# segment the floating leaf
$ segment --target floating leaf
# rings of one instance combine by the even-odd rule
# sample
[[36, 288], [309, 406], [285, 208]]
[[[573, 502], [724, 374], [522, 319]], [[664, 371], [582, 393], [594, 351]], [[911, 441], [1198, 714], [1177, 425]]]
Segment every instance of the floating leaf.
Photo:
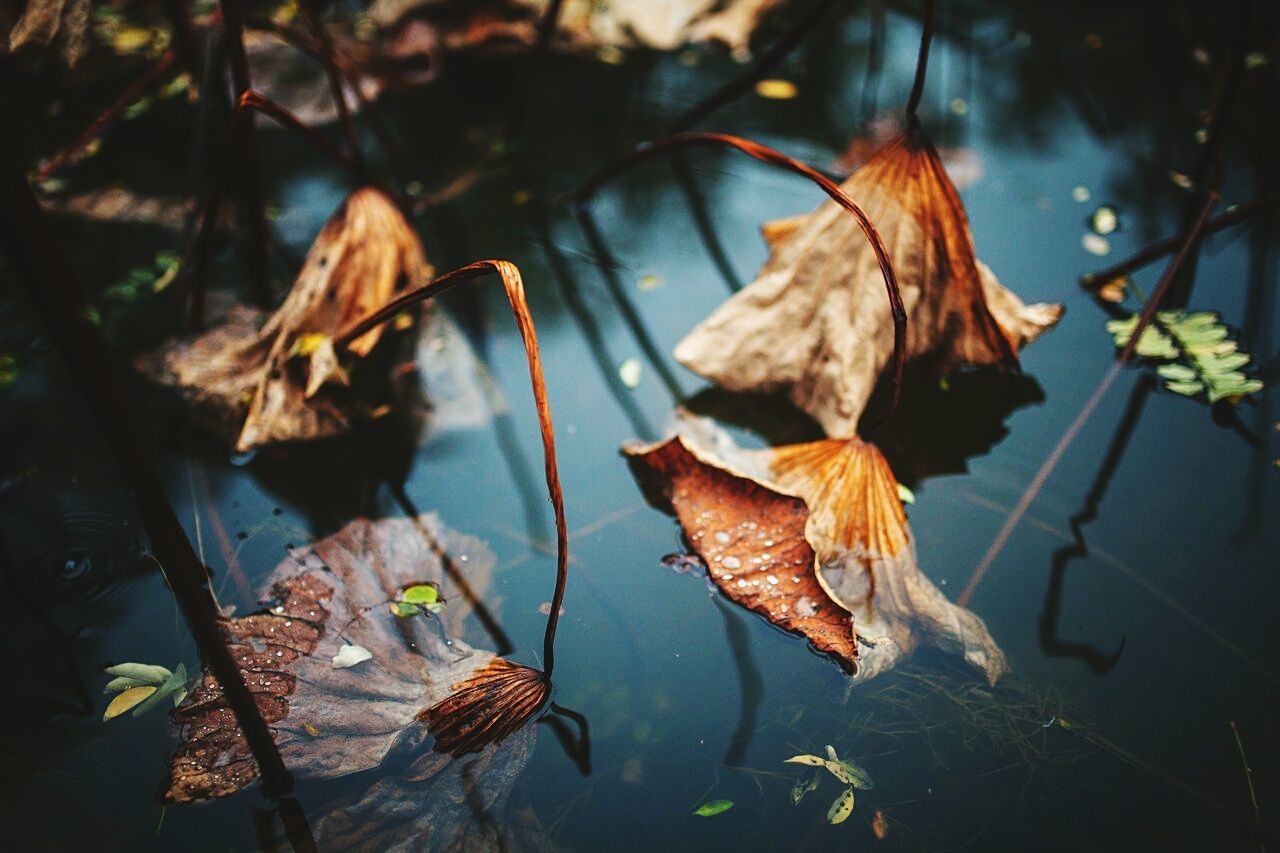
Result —
[[109, 704], [103, 716], [103, 721], [108, 721], [120, 715], [141, 704], [157, 691], [157, 687], [149, 685], [130, 687], [119, 693]]
[[350, 668], [371, 659], [373, 655], [370, 651], [362, 646], [354, 644], [346, 644], [341, 647], [338, 652], [332, 659], [332, 664], [335, 669]]
[[[1168, 333], [1153, 324], [1145, 329], [1136, 350], [1139, 355], [1161, 361], [1156, 370], [1170, 392], [1189, 397], [1203, 395], [1212, 403], [1222, 400], [1237, 400], [1264, 389], [1263, 382], [1240, 371], [1252, 361], [1251, 355], [1239, 351], [1238, 343], [1229, 337], [1230, 331], [1213, 312], [1204, 311], [1191, 313], [1173, 310], [1157, 312], [1156, 318]], [[1106, 328], [1114, 337], [1117, 347], [1126, 346], [1139, 319], [1137, 314], [1125, 319], [1108, 321]]]
[[129, 662], [118, 664], [105, 668], [104, 672], [110, 675], [118, 676], [134, 680], [141, 684], [149, 684], [158, 685], [163, 683], [170, 678], [173, 672], [162, 666]]
[[844, 822], [852, 813], [855, 803], [855, 796], [852, 788], [847, 788], [834, 800], [828, 812], [827, 817], [828, 822], [834, 825]]
[[367, 381], [355, 381], [360, 396], [345, 388], [348, 368], [355, 370], [387, 334], [378, 326], [336, 350], [330, 338], [349, 324], [383, 306], [408, 285], [421, 283], [432, 273], [415, 232], [391, 199], [379, 190], [367, 186], [352, 192], [317, 236], [285, 301], [269, 318], [248, 308], [233, 309], [221, 325], [192, 340], [171, 343], [138, 361], [141, 369], [159, 383], [176, 388], [190, 403], [204, 410], [204, 421], [234, 432], [237, 453], [289, 441], [330, 437], [347, 431], [356, 417], [384, 402], [396, 391], [384, 368], [370, 367]]
[[766, 99], [783, 100], [795, 98], [798, 92], [796, 85], [790, 81], [782, 79], [765, 79], [757, 82], [755, 86], [755, 91], [758, 96]]
[[[1007, 670], [1006, 659], [982, 621], [970, 611], [953, 605], [919, 569], [892, 473], [877, 449], [863, 442], [831, 440], [762, 451], [742, 451], [711, 421], [683, 415], [677, 436], [656, 444], [623, 448], [650, 502], [677, 515], [689, 547], [707, 564], [710, 579], [729, 600], [760, 614], [779, 627], [805, 638], [860, 680], [888, 670], [923, 644], [963, 656], [993, 683]], [[859, 637], [880, 640], [859, 648]]]
[[[484, 668], [493, 657], [443, 633], [439, 624], [400, 621], [374, 602], [386, 600], [405, 585], [432, 581], [448, 594], [453, 589], [445, 560], [467, 554], [465, 582], [475, 591], [483, 590], [494, 561], [491, 553], [477, 540], [450, 531], [433, 514], [413, 518], [357, 520], [312, 545], [298, 548], [271, 574], [262, 598], [272, 603], [266, 611], [222, 622], [229, 648], [275, 738], [286, 765], [296, 774], [317, 778], [334, 778], [376, 768], [397, 742], [407, 738], [420, 746], [425, 730], [415, 722], [420, 710], [450, 694], [453, 685]], [[207, 672], [171, 716], [181, 729], [181, 741], [171, 758], [170, 777], [163, 797], [170, 802], [189, 802], [232, 794], [254, 781], [257, 767], [216, 680]], [[532, 726], [510, 736], [509, 749], [493, 752], [494, 767], [523, 767], [532, 743]], [[373, 651], [380, 665], [352, 673], [333, 668], [332, 660], [348, 642]], [[447, 763], [440, 772], [455, 782], [460, 803], [469, 784], [459, 776], [460, 764]], [[304, 722], [319, 730], [319, 736], [309, 734]], [[462, 620], [464, 608], [450, 615]]]
[[175, 707], [186, 697], [187, 671], [184, 664], [179, 663], [171, 675], [160, 685], [156, 688], [155, 692], [133, 710], [132, 716], [139, 717], [153, 709], [166, 699], [171, 698]]
[[827, 760], [814, 755], [804, 754], [795, 756], [785, 760], [785, 763], [791, 763], [800, 764], [817, 767], [826, 767]]
[[1191, 397], [1197, 396], [1205, 390], [1205, 386], [1200, 381], [1168, 381], [1165, 386], [1167, 390], [1180, 395]]
[[390, 612], [400, 618], [411, 618], [420, 614], [421, 610], [418, 606], [405, 602], [392, 602], [389, 606]]
[[725, 799], [717, 799], [706, 802], [693, 811], [696, 816], [705, 817], [710, 817], [721, 814], [733, 808], [735, 804], [733, 801]]
[[416, 584], [403, 590], [398, 598], [405, 603], [416, 605], [427, 605], [436, 603], [439, 598], [438, 589], [432, 584]]
[[[793, 402], [816, 419], [831, 438], [852, 438], [869, 397], [894, 351], [894, 331], [878, 258], [854, 217], [834, 201], [827, 201], [811, 213], [765, 226], [771, 254], [755, 281], [722, 304], [679, 343], [674, 354], [684, 366], [732, 391], [786, 391]], [[892, 139], [840, 187], [863, 208], [882, 236], [907, 309], [906, 355], [910, 358], [930, 357], [940, 371], [963, 363], [1016, 367], [1018, 350], [1057, 322], [1064, 310], [1058, 305], [1025, 305], [976, 258], [964, 207], [931, 142], [916, 128]]]

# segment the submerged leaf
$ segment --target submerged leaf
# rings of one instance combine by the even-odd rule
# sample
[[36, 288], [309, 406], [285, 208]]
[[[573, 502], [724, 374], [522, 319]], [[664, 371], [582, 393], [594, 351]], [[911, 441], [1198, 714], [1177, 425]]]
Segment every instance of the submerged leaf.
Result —
[[791, 792], [792, 803], [798, 805], [807, 794], [818, 789], [820, 785], [821, 774], [816, 772], [808, 777], [797, 781], [794, 785]]
[[[795, 404], [813, 416], [833, 439], [853, 437], [865, 405], [893, 352], [894, 332], [877, 258], [852, 217], [830, 200], [809, 214], [766, 229], [772, 255], [755, 281], [713, 312], [676, 347], [675, 357], [691, 370], [733, 391], [787, 391]], [[1025, 305], [976, 258], [964, 208], [931, 143], [918, 131], [908, 131], [887, 144], [840, 188], [861, 205], [881, 233], [896, 273], [907, 312], [907, 357], [929, 358], [941, 369], [963, 364], [1016, 366], [1018, 350], [1057, 322], [1062, 313], [1061, 305]]]
[[[288, 767], [297, 774], [321, 778], [344, 776], [377, 767], [397, 742], [412, 735], [420, 741], [425, 733], [414, 721], [420, 710], [448, 695], [452, 685], [485, 667], [493, 658], [421, 620], [400, 621], [375, 602], [391, 600], [404, 585], [431, 581], [447, 592], [464, 581], [447, 573], [459, 564], [468, 567], [466, 582], [473, 591], [481, 590], [494, 561], [490, 552], [477, 540], [449, 531], [433, 514], [414, 519], [356, 520], [326, 539], [296, 550], [269, 576], [267, 610], [223, 622], [223, 632]], [[216, 681], [207, 672], [172, 716], [181, 729], [182, 740], [173, 755], [165, 800], [178, 803], [225, 796], [246, 787], [258, 774], [252, 756]], [[363, 665], [358, 677], [333, 666], [332, 660], [350, 643], [372, 650], [375, 659]], [[511, 738], [499, 764], [515, 762], [522, 767], [533, 738], [528, 727]]]
[[354, 191], [319, 233], [290, 292], [278, 310], [258, 329], [263, 317], [243, 308], [232, 311], [223, 324], [192, 340], [171, 345], [140, 360], [140, 367], [158, 382], [175, 387], [190, 402], [205, 409], [236, 432], [235, 449], [242, 453], [266, 445], [332, 436], [345, 432], [361, 410], [358, 399], [343, 387], [349, 383], [347, 369], [371, 354], [381, 337], [395, 334], [377, 327], [336, 349], [332, 335], [390, 301], [398, 292], [429, 277], [431, 272], [415, 232], [391, 200], [379, 190], [367, 187]]
[[693, 811], [696, 816], [707, 817], [718, 815], [732, 809], [735, 805], [733, 801], [724, 799], [717, 799], [706, 802]]

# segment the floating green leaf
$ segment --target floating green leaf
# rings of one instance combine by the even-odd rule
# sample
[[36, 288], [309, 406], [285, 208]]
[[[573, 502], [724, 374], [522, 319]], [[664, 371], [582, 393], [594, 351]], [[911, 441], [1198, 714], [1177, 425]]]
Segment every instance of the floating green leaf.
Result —
[[734, 807], [734, 801], [723, 799], [717, 799], [706, 802], [693, 811], [695, 815], [701, 817], [711, 817], [727, 811]]
[[[1241, 352], [1238, 343], [1230, 337], [1230, 331], [1214, 312], [1204, 311], [1189, 313], [1173, 310], [1157, 312], [1156, 322], [1144, 329], [1135, 350], [1141, 356], [1158, 361], [1156, 372], [1170, 392], [1189, 397], [1204, 396], [1211, 404], [1220, 400], [1237, 401], [1264, 388], [1263, 382], [1241, 372], [1253, 359], [1248, 353]], [[1140, 318], [1135, 314], [1126, 319], [1108, 321], [1106, 327], [1119, 349], [1127, 345]]]
[[135, 680], [139, 684], [149, 684], [157, 686], [165, 682], [173, 674], [170, 670], [162, 666], [128, 662], [111, 666], [104, 669], [107, 674]]
[[439, 598], [438, 589], [432, 584], [418, 584], [404, 589], [399, 596], [399, 601], [415, 605], [427, 605], [436, 603]]
[[411, 618], [422, 612], [418, 606], [404, 602], [393, 602], [388, 606], [393, 615], [403, 619], [407, 618]]

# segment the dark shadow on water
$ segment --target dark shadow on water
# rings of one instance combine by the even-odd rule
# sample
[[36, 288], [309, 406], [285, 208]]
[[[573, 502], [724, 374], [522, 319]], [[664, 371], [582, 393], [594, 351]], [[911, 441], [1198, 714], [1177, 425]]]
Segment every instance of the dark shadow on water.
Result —
[[740, 703], [739, 720], [729, 741], [722, 763], [730, 767], [741, 766], [758, 726], [759, 711], [764, 695], [764, 681], [751, 649], [749, 632], [743, 615], [718, 595], [712, 598], [724, 620], [725, 633], [732, 655], [740, 686]]
[[1061, 603], [1066, 571], [1070, 563], [1089, 554], [1082, 527], [1097, 519], [1100, 504], [1121, 462], [1148, 400], [1155, 387], [1155, 381], [1149, 373], [1144, 373], [1135, 384], [1093, 483], [1080, 510], [1068, 521], [1075, 542], [1054, 552], [1048, 588], [1038, 624], [1040, 647], [1046, 655], [1054, 657], [1071, 657], [1081, 660], [1096, 674], [1104, 675], [1116, 667], [1126, 645], [1126, 638], [1122, 637], [1115, 651], [1109, 654], [1086, 642], [1062, 640], [1058, 637]]
[[[584, 778], [592, 774], [591, 755], [591, 745], [588, 719], [582, 714], [552, 702], [548, 714], [536, 721], [550, 728], [562, 748]], [[565, 718], [574, 723], [577, 729], [576, 738], [565, 722]]]

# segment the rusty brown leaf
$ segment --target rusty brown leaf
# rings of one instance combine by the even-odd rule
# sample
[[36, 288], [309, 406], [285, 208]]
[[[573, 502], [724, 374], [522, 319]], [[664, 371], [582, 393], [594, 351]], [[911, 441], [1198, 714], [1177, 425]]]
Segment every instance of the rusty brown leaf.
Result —
[[624, 448], [633, 470], [653, 504], [676, 515], [690, 548], [706, 562], [709, 579], [732, 601], [765, 617], [774, 624], [809, 641], [814, 648], [832, 657], [849, 673], [856, 669], [857, 645], [850, 613], [836, 604], [819, 584], [815, 572], [815, 555], [804, 534], [808, 514], [804, 502], [704, 459], [695, 442], [678, 435], [659, 444]]
[[[401, 620], [385, 606], [406, 583], [436, 583], [450, 603], [444, 613], [465, 600], [449, 567], [467, 566], [469, 586], [482, 586], [494, 557], [480, 541], [450, 531], [431, 513], [415, 519], [355, 520], [333, 535], [293, 552], [268, 578], [269, 597], [265, 611], [224, 622], [226, 639], [289, 768], [298, 774], [322, 779], [343, 776], [379, 766], [391, 751], [423, 740], [426, 729], [415, 721], [420, 710], [448, 696], [454, 684], [484, 669], [495, 658], [452, 637], [436, 617]], [[207, 673], [172, 715], [182, 739], [172, 758], [165, 800], [181, 803], [230, 795], [252, 782], [257, 772], [246, 743], [216, 681]], [[526, 728], [509, 738], [497, 763], [523, 766], [534, 735]], [[331, 658], [348, 642], [365, 647], [374, 657], [352, 668], [335, 668]]]
[[221, 325], [194, 339], [171, 345], [140, 360], [140, 367], [162, 384], [176, 387], [187, 400], [222, 424], [233, 425], [237, 453], [269, 445], [333, 436], [346, 431], [361, 408], [357, 391], [347, 389], [347, 367], [370, 355], [385, 331], [377, 327], [335, 349], [331, 340], [338, 331], [389, 302], [400, 291], [432, 275], [415, 232], [391, 200], [378, 189], [362, 188], [352, 193], [319, 233], [293, 286], [280, 308], [257, 329], [261, 315], [247, 308], [234, 309]]
[[[893, 325], [881, 291], [880, 265], [857, 226], [838, 206], [828, 201], [811, 213], [765, 227], [772, 255], [755, 281], [718, 308], [677, 346], [675, 356], [687, 367], [729, 389], [743, 391], [787, 391], [794, 403], [814, 417], [832, 438], [853, 438], [867, 401], [893, 352]], [[976, 257], [964, 208], [932, 145], [920, 130], [896, 136], [841, 187], [861, 205], [882, 234], [908, 311], [907, 357], [930, 359], [940, 370], [963, 364], [1016, 366], [1018, 350], [1059, 320], [1062, 306], [1043, 304], [1026, 305], [1003, 285]]]
[[[994, 683], [1008, 668], [1003, 654], [979, 616], [952, 603], [920, 570], [892, 472], [877, 448], [860, 440], [830, 440], [763, 450], [740, 450], [714, 422], [681, 414], [676, 438], [648, 447], [625, 448], [652, 502], [675, 513], [690, 545], [707, 563], [712, 580], [731, 600], [808, 639], [865, 680], [886, 671], [924, 645], [962, 656]], [[817, 617], [817, 622], [797, 620], [796, 600], [786, 594], [789, 588], [806, 590], [803, 614]]]

